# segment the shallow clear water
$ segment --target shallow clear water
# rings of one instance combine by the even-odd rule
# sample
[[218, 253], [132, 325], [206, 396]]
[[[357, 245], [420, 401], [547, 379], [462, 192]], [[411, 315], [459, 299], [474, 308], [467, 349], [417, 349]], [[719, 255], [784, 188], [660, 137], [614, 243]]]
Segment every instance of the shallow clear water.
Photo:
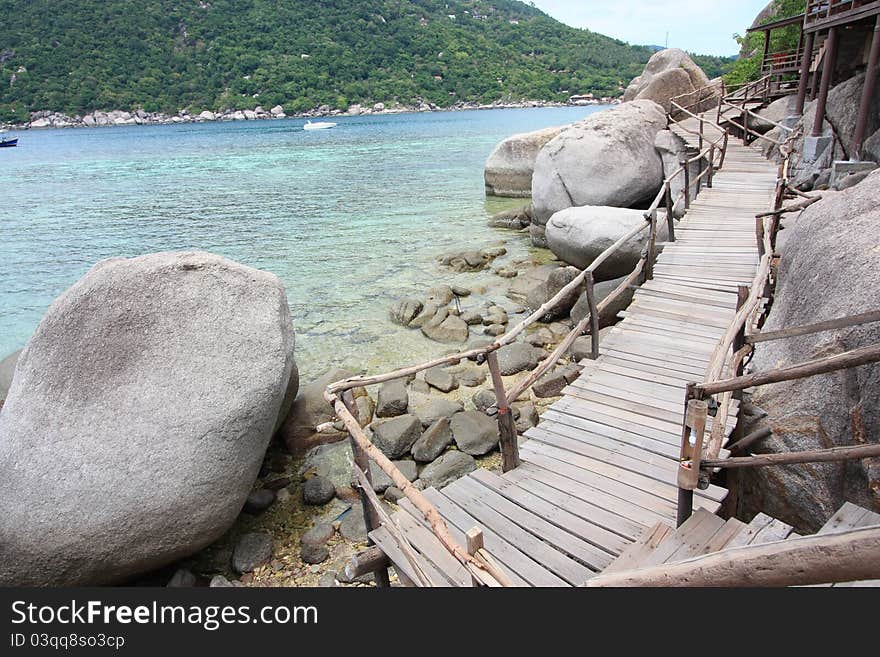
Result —
[[426, 341], [420, 333], [393, 325], [387, 318], [389, 303], [403, 294], [418, 293], [439, 282], [486, 284], [498, 278], [487, 274], [453, 274], [440, 270], [434, 259], [442, 252], [463, 248], [479, 248], [503, 238], [511, 259], [531, 253], [525, 235], [486, 227], [487, 216], [510, 204], [484, 197], [482, 170], [486, 157], [500, 140], [514, 133], [573, 122], [601, 107], [479, 111], [338, 118], [337, 129], [302, 132], [303, 120], [32, 131], [18, 133], [19, 148], [0, 150], [0, 358], [24, 345], [50, 303], [100, 259], [168, 250], [204, 249], [277, 274], [286, 288], [297, 335], [296, 352], [303, 377], [309, 380], [334, 363], [372, 372], [426, 358], [451, 348]]

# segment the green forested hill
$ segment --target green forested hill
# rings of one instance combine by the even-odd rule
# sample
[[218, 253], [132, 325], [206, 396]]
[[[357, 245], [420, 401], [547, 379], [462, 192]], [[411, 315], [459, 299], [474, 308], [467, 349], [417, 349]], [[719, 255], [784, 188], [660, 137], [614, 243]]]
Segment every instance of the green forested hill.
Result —
[[97, 109], [142, 109], [153, 111], [243, 109], [281, 104], [289, 111], [301, 111], [323, 104], [343, 108], [354, 102], [427, 101], [444, 107], [459, 100], [492, 101], [503, 97], [560, 100], [577, 93], [616, 95], [637, 74], [652, 53], [649, 48], [631, 46], [595, 33], [565, 26], [525, 3], [505, 0], [115, 0], [0, 0], [0, 120], [24, 119], [27, 111], [46, 110], [80, 113]]

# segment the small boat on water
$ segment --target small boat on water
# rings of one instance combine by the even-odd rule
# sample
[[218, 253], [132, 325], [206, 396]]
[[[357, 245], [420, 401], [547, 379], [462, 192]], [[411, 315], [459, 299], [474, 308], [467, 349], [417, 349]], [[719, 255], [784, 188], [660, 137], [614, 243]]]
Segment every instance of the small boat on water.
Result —
[[304, 130], [312, 130], [329, 129], [335, 127], [338, 123], [330, 122], [311, 122], [309, 119], [303, 127]]
[[0, 147], [13, 147], [17, 146], [18, 138], [7, 138], [5, 135], [6, 131], [2, 130], [0, 133]]

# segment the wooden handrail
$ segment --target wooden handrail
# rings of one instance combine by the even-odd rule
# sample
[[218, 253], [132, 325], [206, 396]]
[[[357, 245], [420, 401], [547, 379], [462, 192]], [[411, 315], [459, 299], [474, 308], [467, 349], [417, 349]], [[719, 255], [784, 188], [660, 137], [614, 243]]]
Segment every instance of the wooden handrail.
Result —
[[682, 561], [635, 570], [598, 575], [585, 583], [585, 587], [657, 587], [661, 586], [696, 587], [788, 586], [877, 579], [880, 575], [880, 525], [867, 527], [731, 548]]

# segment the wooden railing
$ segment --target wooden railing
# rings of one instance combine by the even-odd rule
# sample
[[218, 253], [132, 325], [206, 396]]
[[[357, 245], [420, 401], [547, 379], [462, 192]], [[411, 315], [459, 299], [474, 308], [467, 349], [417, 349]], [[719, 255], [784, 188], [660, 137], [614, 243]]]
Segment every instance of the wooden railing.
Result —
[[[780, 164], [772, 210], [756, 216], [756, 235], [760, 259], [758, 270], [750, 286], [739, 285], [737, 311], [730, 325], [714, 349], [703, 383], [688, 383], [685, 394], [678, 476], [678, 524], [682, 524], [693, 512], [693, 490], [708, 487], [711, 474], [715, 468], [765, 466], [792, 463], [831, 461], [880, 456], [880, 444], [790, 454], [727, 458], [719, 458], [731, 402], [744, 389], [765, 384], [796, 379], [880, 361], [880, 344], [788, 367], [743, 376], [743, 363], [751, 356], [754, 343], [841, 328], [880, 320], [880, 310], [801, 327], [795, 327], [767, 334], [755, 333], [769, 307], [764, 302], [769, 300], [774, 279], [775, 244], [781, 215], [787, 212], [800, 210], [821, 198], [797, 192], [790, 186], [788, 178], [790, 159], [797, 133], [792, 133], [780, 148], [783, 158]], [[782, 207], [787, 190], [808, 199], [792, 206]], [[761, 432], [759, 436], [742, 439], [736, 445], [744, 445], [769, 434]], [[705, 434], [709, 414], [715, 417], [711, 432]]]
[[877, 0], [808, 0], [806, 9], [805, 20], [805, 26], [809, 28], [812, 25], [825, 22], [836, 17], [850, 13], [857, 15], [861, 14], [860, 9], [868, 11], [872, 8], [877, 8], [880, 4]]
[[[456, 542], [439, 512], [428, 500], [372, 442], [359, 424], [352, 390], [358, 387], [375, 385], [411, 376], [431, 368], [470, 359], [487, 365], [495, 392], [503, 472], [520, 465], [516, 431], [510, 405], [561, 359], [577, 338], [589, 330], [592, 344], [591, 359], [599, 358], [599, 316], [631, 287], [651, 279], [657, 254], [658, 211], [662, 203], [665, 207], [669, 241], [675, 241], [674, 206], [684, 197], [685, 209], [704, 183], [711, 187], [714, 173], [723, 166], [728, 142], [728, 132], [720, 126], [677, 105], [682, 117], [699, 119], [699, 135], [704, 135], [706, 126], [713, 127], [718, 134], [696, 154], [680, 163], [679, 167], [664, 180], [655, 198], [644, 214], [645, 222], [631, 229], [592, 261], [590, 265], [534, 312], [488, 345], [452, 354], [378, 375], [353, 377], [332, 383], [325, 388], [324, 397], [349, 432], [368, 532], [385, 525], [411, 564], [420, 585], [429, 586], [433, 584], [423, 572], [403, 532], [385, 512], [372, 490], [369, 462], [373, 461], [383, 471], [422, 514], [443, 547], [471, 573], [475, 586], [505, 586], [511, 584], [505, 574], [481, 547], [482, 537], [480, 527], [468, 532], [469, 546], [463, 546]], [[583, 286], [587, 297], [590, 312], [534, 370], [507, 390], [502, 379], [496, 353], [501, 348], [513, 343], [519, 335]], [[625, 244], [648, 232], [646, 249], [633, 270], [612, 293], [597, 303], [594, 290], [596, 269]], [[691, 165], [700, 161], [700, 173], [692, 178], [690, 174]], [[682, 190], [673, 196], [672, 184], [682, 178]], [[387, 584], [387, 572], [376, 581]]]

